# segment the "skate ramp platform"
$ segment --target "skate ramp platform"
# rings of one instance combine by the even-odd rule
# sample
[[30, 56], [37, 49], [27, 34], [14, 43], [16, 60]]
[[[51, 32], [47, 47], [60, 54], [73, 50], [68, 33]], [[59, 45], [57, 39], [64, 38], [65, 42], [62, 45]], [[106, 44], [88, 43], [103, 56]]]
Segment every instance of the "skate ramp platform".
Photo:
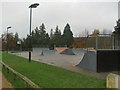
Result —
[[83, 48], [73, 48], [72, 50], [75, 55], [83, 55], [87, 50]]
[[65, 47], [58, 47], [54, 49], [59, 53], [60, 53], [66, 49], [68, 48]]
[[40, 52], [49, 50], [49, 48], [33, 48], [33, 52], [38, 52], [39, 53]]
[[75, 53], [71, 50], [73, 49], [66, 49], [61, 52], [59, 53], [62, 54], [71, 55], [75, 55]]
[[116, 71], [120, 72], [120, 64], [119, 66], [120, 60], [120, 50], [98, 50], [96, 51], [87, 51], [84, 55], [82, 59], [79, 64], [75, 65], [78, 67], [84, 68], [92, 71], [99, 72], [109, 72]]
[[94, 51], [89, 51], [85, 52], [83, 57], [80, 63], [77, 65], [76, 66], [83, 68], [85, 68], [96, 72], [97, 71], [97, 67], [96, 63], [97, 65], [96, 56], [96, 52]]
[[59, 54], [72, 55], [81, 55], [79, 56], [83, 55], [84, 51], [85, 52], [87, 51], [84, 49], [69, 49], [65, 47], [58, 47], [53, 50], [48, 49], [50, 48], [33, 48], [33, 52], [36, 53], [42, 54], [43, 52], [44, 55], [47, 54], [45, 55], [50, 54]]
[[49, 55], [53, 54], [57, 54], [57, 51], [55, 50], [49, 50], [49, 48], [33, 48], [33, 52], [35, 53], [39, 53], [41, 55], [46, 55], [51, 54]]
[[73, 55], [80, 55], [80, 56], [84, 54], [87, 50], [83, 48], [78, 48], [68, 49], [69, 48], [65, 49], [59, 54]]

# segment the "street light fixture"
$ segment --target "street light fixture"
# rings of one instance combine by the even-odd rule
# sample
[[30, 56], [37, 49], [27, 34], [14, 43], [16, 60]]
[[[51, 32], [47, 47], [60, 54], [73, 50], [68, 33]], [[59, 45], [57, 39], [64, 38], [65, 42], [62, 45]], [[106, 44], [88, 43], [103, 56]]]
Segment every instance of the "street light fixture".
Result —
[[31, 47], [32, 49], [31, 40], [31, 28], [32, 16], [32, 8], [38, 8], [36, 7], [40, 5], [37, 3], [33, 3], [35, 4], [32, 4], [29, 6], [30, 10], [30, 42], [29, 55], [29, 63], [31, 60]]
[[9, 26], [7, 28], [7, 54], [8, 52], [8, 29], [12, 28], [13, 27]]

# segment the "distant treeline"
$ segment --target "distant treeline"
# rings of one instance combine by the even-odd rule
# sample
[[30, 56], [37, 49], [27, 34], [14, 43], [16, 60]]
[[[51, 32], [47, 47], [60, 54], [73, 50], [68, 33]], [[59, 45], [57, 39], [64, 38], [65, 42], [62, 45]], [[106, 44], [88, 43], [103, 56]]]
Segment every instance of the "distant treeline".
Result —
[[[27, 35], [27, 37], [22, 39], [19, 39], [19, 36], [17, 32], [14, 36], [13, 33], [8, 33], [7, 35], [5, 34], [2, 35], [3, 45], [3, 50], [6, 50], [8, 48], [10, 50], [19, 50], [17, 49], [25, 50], [29, 50], [33, 47], [49, 47], [50, 49], [54, 49], [54, 47], [61, 47], [65, 46], [71, 48], [69, 47], [73, 47], [72, 46], [73, 41], [74, 43], [73, 34], [72, 32], [69, 24], [66, 24], [66, 26], [64, 28], [63, 34], [61, 34], [61, 31], [57, 25], [55, 29], [56, 30], [51, 29], [50, 36], [46, 31], [46, 29], [44, 24], [40, 25], [40, 26], [35, 28], [31, 33], [31, 35]], [[18, 43], [19, 42], [21, 43]]]
[[[31, 33], [31, 35], [27, 35], [27, 37], [22, 39], [20, 39], [18, 33], [15, 33], [15, 35], [12, 33], [5, 34], [7, 33], [2, 34], [2, 50], [29, 50], [33, 47], [46, 47], [52, 49], [54, 49], [54, 47], [60, 47], [77, 48], [81, 48], [94, 47], [95, 49], [95, 43], [96, 43], [95, 39], [96, 35], [98, 35], [100, 34], [99, 30], [94, 30], [92, 34], [90, 35], [94, 37], [92, 38], [87, 39], [88, 33], [87, 34], [85, 37], [82, 37], [74, 38], [73, 35], [70, 25], [69, 26], [68, 22], [64, 28], [63, 33], [62, 35], [61, 31], [57, 25], [55, 29], [56, 30], [51, 29], [50, 34], [50, 36], [46, 31], [46, 29], [44, 24], [42, 24], [38, 27], [35, 28]], [[112, 38], [110, 37], [103, 37], [99, 38], [99, 43], [98, 41], [99, 47], [110, 48], [112, 48], [114, 46], [115, 49], [120, 49], [120, 18], [116, 23], [118, 24], [113, 28], [115, 29], [112, 34]], [[106, 47], [105, 45], [106, 43]]]

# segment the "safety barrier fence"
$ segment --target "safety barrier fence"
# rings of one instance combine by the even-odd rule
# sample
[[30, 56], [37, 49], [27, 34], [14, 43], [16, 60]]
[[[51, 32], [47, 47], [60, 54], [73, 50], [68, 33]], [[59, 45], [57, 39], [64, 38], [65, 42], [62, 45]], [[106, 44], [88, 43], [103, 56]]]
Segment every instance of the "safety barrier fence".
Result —
[[6, 69], [9, 74], [9, 72], [10, 70], [13, 74], [14, 75], [13, 80], [16, 80], [17, 76], [18, 77], [24, 81], [26, 85], [26, 88], [30, 88], [28, 87], [35, 89], [40, 89], [40, 87], [29, 79], [27, 77], [16, 71], [9, 66], [3, 62], [0, 62], [2, 65], [2, 67]]

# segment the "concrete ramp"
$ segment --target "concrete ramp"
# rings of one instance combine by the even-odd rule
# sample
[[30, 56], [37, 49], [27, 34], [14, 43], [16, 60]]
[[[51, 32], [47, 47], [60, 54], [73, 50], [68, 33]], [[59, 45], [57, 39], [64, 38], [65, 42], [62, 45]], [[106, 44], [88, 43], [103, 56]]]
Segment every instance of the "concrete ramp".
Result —
[[49, 55], [53, 54], [56, 54], [57, 53], [56, 50], [49, 50], [49, 48], [33, 48], [33, 52], [35, 53], [39, 53], [41, 55], [46, 55], [51, 54]]
[[43, 51], [48, 51], [50, 49], [48, 48], [33, 48], [33, 52], [41, 53]]
[[62, 54], [71, 55], [75, 55], [75, 53], [71, 50], [73, 49], [66, 49], [59, 54]]
[[76, 48], [78, 49], [74, 48], [72, 50], [75, 55], [82, 55], [87, 51], [85, 49], [81, 48]]
[[66, 49], [68, 48], [65, 47], [58, 47], [54, 49], [59, 53], [60, 53]]
[[75, 65], [79, 67], [80, 67], [91, 70], [96, 72], [97, 70], [97, 66], [96, 53], [95, 51], [89, 51], [85, 52], [85, 53], [83, 57], [83, 58], [78, 65]]
[[44, 55], [52, 54], [56, 54], [56, 51], [54, 50], [44, 50], [42, 51]]

